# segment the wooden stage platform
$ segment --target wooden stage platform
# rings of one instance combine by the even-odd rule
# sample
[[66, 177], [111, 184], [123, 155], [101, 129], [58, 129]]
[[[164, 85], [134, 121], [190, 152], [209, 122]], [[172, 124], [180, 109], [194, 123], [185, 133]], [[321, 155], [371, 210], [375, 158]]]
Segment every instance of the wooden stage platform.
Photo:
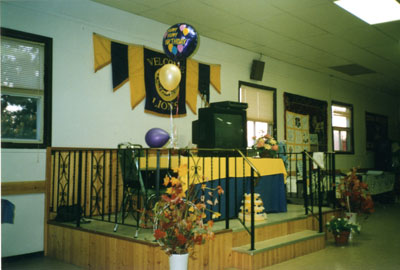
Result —
[[[230, 269], [250, 270], [257, 269], [278, 263], [319, 250], [324, 248], [327, 237], [326, 233], [318, 233], [318, 222], [316, 218], [311, 216], [305, 216], [303, 206], [288, 204], [288, 212], [284, 213], [269, 214], [266, 221], [256, 223], [256, 250], [249, 252], [250, 242], [250, 236], [238, 220], [230, 220], [230, 229], [224, 229], [225, 222], [216, 222], [214, 226], [215, 239], [201, 246], [196, 246], [189, 260], [189, 270], [198, 270], [213, 269], [217, 270]], [[169, 270], [168, 257], [160, 248], [152, 235], [152, 229], [141, 229], [137, 238], [134, 238], [136, 228], [128, 225], [120, 225], [117, 232], [113, 231], [114, 227], [113, 223], [93, 219], [88, 223], [81, 224], [80, 229], [71, 223], [60, 223], [51, 221], [46, 225], [45, 250], [45, 255], [92, 270]], [[335, 212], [329, 208], [323, 208], [324, 213], [323, 218], [324, 224]], [[130, 223], [129, 218], [125, 223]]]

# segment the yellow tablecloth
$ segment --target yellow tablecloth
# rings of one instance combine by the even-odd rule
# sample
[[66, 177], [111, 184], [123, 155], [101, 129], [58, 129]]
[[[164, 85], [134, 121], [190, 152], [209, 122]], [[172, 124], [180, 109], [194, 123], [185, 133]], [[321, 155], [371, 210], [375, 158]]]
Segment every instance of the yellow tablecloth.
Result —
[[[165, 156], [161, 155], [159, 160], [160, 164], [160, 168], [175, 168], [179, 167], [179, 164], [188, 164], [188, 169], [194, 171], [195, 167], [197, 167], [198, 173], [200, 175], [207, 181], [226, 178], [226, 157], [193, 157], [181, 156], [180, 158], [176, 156], [172, 156], [170, 161], [167, 155]], [[284, 174], [284, 179], [286, 180], [287, 173], [282, 159], [274, 158], [247, 158], [254, 166], [257, 169], [261, 176], [280, 174]], [[229, 177], [249, 177], [251, 171], [248, 163], [244, 162], [242, 157], [233, 158], [229, 158]], [[140, 169], [155, 169], [157, 166], [157, 156], [149, 156], [146, 163], [146, 157], [141, 157], [140, 162]]]

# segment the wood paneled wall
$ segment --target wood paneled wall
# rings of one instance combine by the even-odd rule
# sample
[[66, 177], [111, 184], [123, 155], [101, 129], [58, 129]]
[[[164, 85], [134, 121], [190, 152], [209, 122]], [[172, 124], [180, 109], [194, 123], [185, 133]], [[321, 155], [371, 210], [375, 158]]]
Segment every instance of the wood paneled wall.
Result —
[[[47, 255], [54, 258], [92, 270], [168, 270], [169, 266], [168, 257], [156, 243], [151, 243], [125, 238], [120, 238], [69, 227], [50, 224], [48, 224], [48, 236]], [[231, 249], [232, 245], [232, 232], [228, 230], [216, 234], [215, 239], [203, 245], [195, 247], [193, 254], [189, 258], [189, 269], [194, 270], [220, 270], [231, 266], [232, 253]]]

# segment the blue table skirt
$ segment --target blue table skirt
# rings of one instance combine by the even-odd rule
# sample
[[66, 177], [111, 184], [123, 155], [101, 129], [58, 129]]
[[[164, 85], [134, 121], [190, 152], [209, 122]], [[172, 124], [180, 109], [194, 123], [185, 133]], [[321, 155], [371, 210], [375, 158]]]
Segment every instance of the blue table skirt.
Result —
[[[258, 184], [255, 188], [255, 193], [259, 193], [264, 205], [265, 212], [270, 213], [287, 212], [287, 206], [283, 173], [274, 175], [262, 176], [259, 180]], [[243, 178], [229, 178], [229, 218], [237, 217], [240, 209], [241, 202], [244, 196], [244, 193], [250, 193], [250, 181], [247, 177], [245, 182]], [[214, 206], [207, 205], [207, 207], [214, 211], [221, 213], [221, 219], [224, 219], [226, 213], [225, 209], [227, 193], [226, 179], [216, 180], [206, 182], [207, 187], [216, 188], [219, 184], [223, 188], [225, 192], [223, 196], [218, 196], [216, 190], [212, 198], [206, 189], [205, 198], [206, 199], [214, 202], [217, 197], [218, 203]], [[199, 191], [200, 192], [201, 185], [198, 185]]]

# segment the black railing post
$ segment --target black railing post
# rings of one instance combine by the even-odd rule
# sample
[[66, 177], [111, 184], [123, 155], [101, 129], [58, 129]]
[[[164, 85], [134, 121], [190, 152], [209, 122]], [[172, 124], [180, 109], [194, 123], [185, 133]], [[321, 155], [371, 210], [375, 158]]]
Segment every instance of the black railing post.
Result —
[[313, 161], [309, 156], [308, 158], [308, 169], [309, 187], [309, 193], [310, 191], [309, 199], [311, 200], [309, 200], [311, 208], [311, 212], [313, 213], [314, 209], [314, 202], [315, 204], [314, 198], [314, 194], [315, 184], [313, 180]]
[[160, 196], [160, 151], [161, 150], [157, 149], [156, 164], [156, 201], [158, 201]]
[[[54, 199], [56, 192], [54, 191], [58, 190], [55, 188], [55, 162], [56, 164], [55, 152], [52, 148], [51, 150], [52, 162], [52, 168], [51, 191], [52, 196], [51, 197], [50, 210], [53, 211], [54, 211], [57, 206], [56, 204], [55, 206], [55, 199]], [[58, 199], [58, 196], [57, 197]]]
[[250, 186], [251, 198], [251, 220], [251, 246], [250, 250], [255, 250], [255, 222], [254, 203], [254, 190], [255, 192], [254, 183], [254, 170], [255, 169], [251, 168], [251, 176], [250, 180], [251, 180]]
[[225, 228], [228, 229], [229, 229], [229, 217], [230, 219], [229, 212], [229, 202], [230, 198], [229, 177], [229, 155], [226, 155], [226, 185], [225, 190], [226, 188], [225, 199]]
[[303, 167], [302, 165], [303, 172], [302, 172], [303, 190], [303, 196], [304, 202], [305, 214], [308, 215], [308, 202], [307, 185], [307, 166], [306, 157], [306, 153], [307, 152], [303, 151], [302, 155], [302, 159]]
[[318, 192], [318, 209], [319, 217], [318, 215], [319, 223], [319, 232], [321, 233], [323, 231], [322, 228], [322, 200], [321, 183], [321, 177], [320, 168], [318, 165], [317, 172], [317, 178], [318, 184], [317, 182]]
[[332, 179], [333, 191], [333, 209], [336, 209], [336, 177], [335, 160], [335, 153], [332, 153], [331, 156], [331, 161], [332, 165], [331, 165], [332, 175], [333, 181]]
[[77, 212], [77, 227], [80, 227], [81, 215], [81, 201], [82, 183], [82, 150], [79, 150], [78, 165], [78, 182], [77, 207], [78, 207]]

